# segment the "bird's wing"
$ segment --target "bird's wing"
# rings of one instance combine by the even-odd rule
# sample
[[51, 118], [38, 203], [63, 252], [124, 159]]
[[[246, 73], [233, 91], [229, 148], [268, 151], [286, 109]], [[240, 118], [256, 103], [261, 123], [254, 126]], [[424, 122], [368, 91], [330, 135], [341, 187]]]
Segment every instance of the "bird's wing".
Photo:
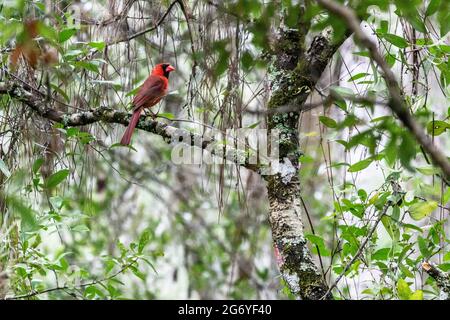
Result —
[[144, 83], [139, 90], [135, 97], [133, 101], [134, 109], [145, 107], [149, 107], [155, 104], [166, 94], [166, 90], [167, 86], [165, 82], [161, 77], [155, 76], [150, 76]]

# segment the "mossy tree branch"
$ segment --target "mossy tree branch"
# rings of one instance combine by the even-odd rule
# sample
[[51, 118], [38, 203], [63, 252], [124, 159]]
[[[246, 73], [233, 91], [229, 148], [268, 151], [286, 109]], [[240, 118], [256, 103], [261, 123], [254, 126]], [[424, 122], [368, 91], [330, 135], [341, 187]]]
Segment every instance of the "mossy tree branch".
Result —
[[[54, 122], [60, 123], [67, 127], [73, 127], [82, 126], [99, 122], [121, 124], [125, 126], [128, 125], [131, 114], [108, 107], [103, 107], [95, 108], [90, 110], [71, 113], [62, 112], [48, 106], [48, 102], [46, 96], [41, 92], [31, 88], [27, 88], [21, 84], [12, 82], [10, 83], [0, 83], [0, 95], [5, 94], [25, 104], [37, 114]], [[261, 166], [257, 164], [248, 163], [245, 151], [237, 149], [228, 144], [225, 149], [223, 144], [218, 143], [212, 138], [197, 134], [178, 128], [174, 127], [162, 122], [154, 120], [150, 117], [146, 117], [142, 116], [135, 128], [155, 134], [163, 138], [165, 142], [170, 143], [175, 142], [203, 149], [218, 157], [240, 165], [248, 169], [260, 173]]]

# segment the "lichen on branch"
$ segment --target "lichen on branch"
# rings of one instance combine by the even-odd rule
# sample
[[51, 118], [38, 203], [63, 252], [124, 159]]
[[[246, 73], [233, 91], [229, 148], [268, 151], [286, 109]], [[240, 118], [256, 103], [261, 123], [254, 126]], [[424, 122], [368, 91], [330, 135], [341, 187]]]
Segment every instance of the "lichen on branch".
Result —
[[297, 110], [269, 115], [268, 124], [269, 129], [278, 129], [280, 133], [279, 145], [281, 170], [275, 175], [267, 177], [267, 185], [269, 200], [269, 220], [271, 225], [275, 251], [280, 258], [277, 259], [282, 277], [292, 293], [300, 298], [314, 300], [324, 298], [332, 299], [327, 285], [313, 260], [304, 235], [301, 212], [299, 170], [299, 157], [302, 153], [299, 144], [298, 122], [302, 107], [339, 45], [333, 44], [323, 35], [316, 36], [305, 53], [305, 38], [301, 30], [288, 29], [280, 31], [274, 47], [274, 53], [269, 69], [269, 80], [271, 84], [271, 98], [268, 104], [269, 110], [286, 105], [297, 105]]

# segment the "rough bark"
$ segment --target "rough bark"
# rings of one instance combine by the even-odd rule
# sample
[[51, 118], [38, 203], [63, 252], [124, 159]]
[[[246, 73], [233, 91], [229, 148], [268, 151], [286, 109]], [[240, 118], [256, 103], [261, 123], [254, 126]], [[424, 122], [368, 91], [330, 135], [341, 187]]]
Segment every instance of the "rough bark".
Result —
[[323, 35], [315, 37], [309, 49], [305, 53], [303, 30], [281, 30], [275, 46], [273, 60], [269, 71], [272, 91], [269, 107], [271, 109], [294, 104], [298, 106], [296, 111], [275, 114], [269, 116], [269, 129], [278, 129], [280, 133], [279, 147], [280, 161], [280, 172], [267, 178], [267, 184], [269, 199], [269, 219], [272, 230], [272, 234], [281, 274], [284, 280], [293, 294], [305, 300], [332, 299], [332, 295], [328, 291], [328, 287], [311, 256], [304, 233], [301, 212], [299, 170], [299, 158], [301, 154], [298, 136], [298, 120], [303, 105], [326, 66], [340, 44], [333, 44]]

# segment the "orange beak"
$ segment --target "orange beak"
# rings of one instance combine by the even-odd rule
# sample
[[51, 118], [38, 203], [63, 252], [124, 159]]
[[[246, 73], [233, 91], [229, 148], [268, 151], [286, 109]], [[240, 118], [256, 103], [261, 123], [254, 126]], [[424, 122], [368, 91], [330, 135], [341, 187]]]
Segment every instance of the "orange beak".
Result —
[[166, 72], [170, 72], [175, 71], [175, 68], [172, 66], [170, 65], [166, 67]]

